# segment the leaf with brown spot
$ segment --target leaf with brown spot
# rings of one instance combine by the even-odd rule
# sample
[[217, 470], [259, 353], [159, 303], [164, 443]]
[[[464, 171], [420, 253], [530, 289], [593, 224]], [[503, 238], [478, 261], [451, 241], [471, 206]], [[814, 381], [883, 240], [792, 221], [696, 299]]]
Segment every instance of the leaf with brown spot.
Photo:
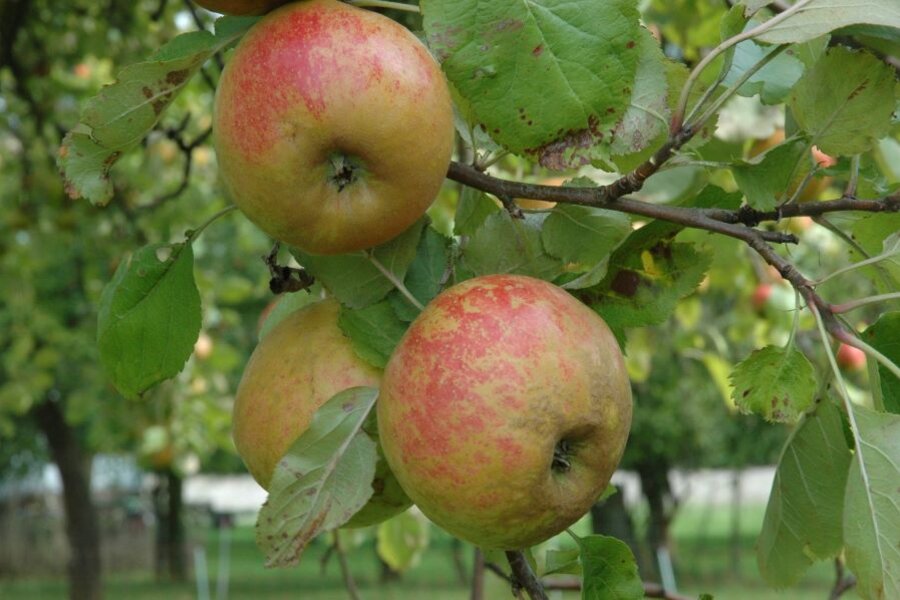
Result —
[[755, 413], [770, 421], [781, 422], [795, 422], [813, 403], [817, 387], [817, 383], [813, 367], [803, 353], [794, 347], [784, 348], [776, 346], [769, 346], [754, 352], [746, 359], [736, 366], [731, 376], [735, 404], [745, 413]]
[[156, 125], [161, 115], [191, 78], [210, 57], [238, 39], [258, 18], [226, 17], [217, 21], [215, 34], [205, 31], [194, 31], [177, 36], [146, 61], [130, 65], [120, 70], [116, 82], [104, 88], [86, 103], [79, 123], [64, 138], [58, 163], [66, 181], [67, 192], [73, 197], [85, 197], [95, 204], [104, 205], [112, 198], [112, 186], [109, 180], [109, 170], [122, 154], [136, 147]]
[[377, 458], [376, 444], [362, 428], [374, 405], [379, 391], [374, 388], [351, 388], [334, 396], [315, 412], [309, 428], [297, 439], [276, 467], [269, 489], [268, 499], [259, 514], [256, 527], [257, 544], [266, 556], [268, 567], [295, 565], [310, 541], [322, 532], [340, 527], [365, 505], [373, 494], [372, 486]]
[[601, 10], [585, 10], [583, 4], [562, 0], [495, 0], [488, 2], [473, 0], [425, 0], [421, 3], [427, 40], [456, 91], [464, 98], [473, 122], [485, 124], [497, 142], [516, 153], [527, 154], [553, 169], [588, 163], [600, 146], [607, 143], [605, 133], [615, 128], [630, 101], [638, 60], [638, 50], [626, 44], [640, 35], [639, 13], [633, 0], [604, 0]]

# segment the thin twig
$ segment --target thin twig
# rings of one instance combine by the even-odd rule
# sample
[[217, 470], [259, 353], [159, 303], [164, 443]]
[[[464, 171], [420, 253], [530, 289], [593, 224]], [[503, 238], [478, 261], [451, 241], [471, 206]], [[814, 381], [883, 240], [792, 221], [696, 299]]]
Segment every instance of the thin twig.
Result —
[[844, 575], [844, 563], [840, 558], [836, 558], [834, 562], [835, 566], [835, 583], [829, 595], [829, 600], [838, 600], [843, 594], [845, 592], [855, 586], [857, 580], [851, 575]]
[[335, 530], [333, 540], [334, 551], [338, 558], [345, 587], [351, 600], [360, 600], [358, 590], [350, 572], [345, 553], [340, 545], [339, 532]]
[[693, 70], [683, 87], [677, 108], [673, 117], [673, 131], [681, 129], [691, 89], [705, 68], [722, 53], [741, 42], [762, 34], [790, 17], [808, 4], [812, 0], [801, 0], [788, 9], [771, 19], [753, 28], [725, 40], [707, 54]]
[[880, 254], [852, 264], [836, 270], [813, 283], [818, 286], [838, 276], [866, 266], [872, 265], [895, 256], [900, 255], [900, 249], [893, 249], [893, 250]]
[[[656, 598], [664, 600], [692, 600], [691, 598], [672, 592], [668, 592], [660, 584], [648, 582], [642, 582], [643, 590], [645, 598]], [[548, 590], [571, 591], [576, 591], [580, 590], [582, 586], [582, 582], [580, 578], [575, 577], [571, 578], [564, 578], [553, 579], [544, 583], [544, 587]]]
[[866, 297], [842, 303], [830, 305], [831, 311], [836, 314], [842, 314], [869, 305], [887, 301], [900, 299], [900, 292], [894, 292]]
[[484, 554], [479, 548], [475, 548], [474, 552], [473, 569], [471, 587], [470, 600], [484, 600], [484, 574], [486, 565]]

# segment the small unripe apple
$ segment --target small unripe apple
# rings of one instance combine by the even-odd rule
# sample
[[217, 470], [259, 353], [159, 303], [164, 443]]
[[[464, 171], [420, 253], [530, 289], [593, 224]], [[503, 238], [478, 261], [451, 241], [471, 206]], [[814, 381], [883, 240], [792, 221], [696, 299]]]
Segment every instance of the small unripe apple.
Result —
[[860, 371], [865, 368], [866, 362], [866, 357], [865, 352], [855, 347], [841, 342], [836, 355], [836, 360], [840, 368], [846, 371], [851, 372]]
[[541, 280], [515, 275], [492, 275], [470, 279], [443, 292], [420, 313], [399, 343], [388, 363], [377, 407], [380, 436], [385, 455], [399, 482], [425, 515], [452, 534], [484, 548], [515, 549], [529, 547], [560, 532], [584, 515], [606, 486], [621, 457], [630, 428], [632, 409], [630, 384], [619, 345], [602, 318], [561, 289]]
[[[333, 300], [326, 300], [301, 308], [281, 321], [260, 341], [247, 364], [236, 394], [233, 412], [233, 437], [237, 450], [253, 476], [264, 488], [268, 487], [277, 464], [298, 437], [308, 428], [316, 410], [339, 391], [358, 386], [378, 387], [382, 374], [358, 357], [338, 326], [339, 304]], [[379, 522], [406, 509], [411, 503], [383, 460], [379, 460], [372, 486], [375, 491], [368, 504], [350, 520], [347, 526], [362, 526]]]
[[214, 141], [221, 177], [235, 204], [266, 233], [276, 239], [314, 254], [337, 254], [366, 249], [392, 239], [418, 220], [436, 197], [447, 172], [454, 141], [453, 114], [448, 87], [438, 64], [412, 32], [383, 15], [334, 0], [310, 0], [286, 5], [268, 14], [244, 36], [224, 71], [217, 89], [214, 114]]

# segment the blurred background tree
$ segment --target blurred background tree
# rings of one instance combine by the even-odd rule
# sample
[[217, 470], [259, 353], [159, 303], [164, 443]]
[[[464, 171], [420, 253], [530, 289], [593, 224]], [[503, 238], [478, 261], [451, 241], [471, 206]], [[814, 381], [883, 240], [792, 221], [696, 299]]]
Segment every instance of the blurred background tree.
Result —
[[224, 206], [208, 142], [215, 64], [205, 78], [196, 78], [159, 126], [144, 142], [144, 150], [127, 157], [114, 169], [115, 207], [103, 210], [67, 196], [56, 168], [56, 155], [64, 132], [76, 124], [83, 101], [97, 92], [121, 66], [140, 59], [182, 30], [211, 24], [211, 15], [181, 2], [11, 0], [0, 5], [0, 227], [0, 356], [0, 430], [6, 471], [22, 453], [54, 461], [61, 473], [70, 553], [70, 588], [73, 598], [100, 598], [100, 524], [91, 500], [91, 456], [98, 451], [140, 454], [159, 475], [167, 500], [158, 512], [164, 524], [158, 555], [172, 577], [186, 576], [180, 513], [181, 480], [186, 467], [225, 449], [232, 469], [241, 465], [230, 452], [230, 393], [255, 339], [254, 322], [267, 297], [266, 270], [257, 257], [265, 253], [266, 239], [244, 220], [233, 218], [219, 224], [195, 245], [205, 319], [205, 346], [182, 376], [135, 403], [122, 399], [103, 378], [96, 352], [96, 307], [101, 292], [121, 260], [142, 243], [174, 240]]

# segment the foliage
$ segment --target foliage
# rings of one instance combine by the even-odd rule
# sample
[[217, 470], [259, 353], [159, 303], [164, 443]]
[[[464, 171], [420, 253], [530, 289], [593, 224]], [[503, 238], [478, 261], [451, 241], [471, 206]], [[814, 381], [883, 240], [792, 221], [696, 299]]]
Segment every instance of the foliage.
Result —
[[[785, 444], [760, 539], [759, 561], [763, 577], [775, 586], [795, 582], [811, 562], [844, 553], [865, 599], [900, 595], [897, 514], [897, 318], [872, 301], [848, 321], [839, 303], [878, 293], [895, 300], [900, 278], [894, 253], [897, 211], [900, 182], [900, 85], [884, 54], [897, 54], [900, 13], [891, 0], [803, 0], [786, 9], [748, 0], [733, 7], [692, 1], [635, 3], [629, 0], [532, 1], [422, 0], [423, 33], [454, 91], [464, 143], [452, 178], [441, 198], [445, 223], [424, 219], [392, 241], [358, 254], [324, 257], [291, 250], [296, 263], [342, 303], [341, 326], [362, 358], [382, 368], [420, 306], [454, 283], [485, 273], [521, 273], [562, 285], [605, 318], [626, 350], [639, 402], [627, 464], [658, 460], [680, 465], [699, 453], [710, 464], [724, 448], [740, 447], [736, 464], [766, 459], [779, 430], [733, 414], [735, 407], [772, 421], [800, 421]], [[224, 208], [207, 144], [217, 66], [255, 20], [224, 18], [211, 31], [184, 31], [191, 15], [202, 30], [211, 24], [208, 14], [160, 4], [112, 2], [107, 13], [85, 0], [64, 8], [38, 0], [1, 26], [15, 31], [2, 50], [0, 156], [0, 252], [0, 426], [7, 435], [17, 431], [16, 420], [44, 401], [63, 401], [70, 422], [85, 425], [93, 449], [179, 446], [179, 455], [227, 446], [228, 395], [253, 341], [249, 330], [264, 296], [263, 236], [238, 215], [216, 220]], [[345, 479], [363, 479], [376, 454], [358, 430], [367, 409], [334, 445], [301, 438], [286, 459], [305, 465], [298, 474], [281, 467], [272, 496], [282, 519], [299, 505], [285, 503], [313, 466], [329, 465], [344, 506], [302, 505], [308, 526], [290, 528], [288, 546], [266, 544], [266, 526], [261, 541], [272, 563], [290, 562], [316, 532], [342, 526], [363, 503]], [[584, 594], [622, 578], [621, 598], [640, 594], [632, 560], [614, 540], [580, 539]], [[382, 554], [396, 566], [410, 564], [426, 538], [408, 516], [384, 527]], [[870, 367], [865, 375], [839, 373], [826, 334], [867, 349]], [[553, 170], [584, 177], [557, 191], [514, 184], [543, 180]], [[519, 211], [509, 189], [560, 202], [553, 209]], [[757, 157], [747, 157], [747, 145], [779, 127], [787, 137]], [[829, 202], [797, 203], [793, 191], [817, 178]], [[762, 308], [750, 308], [750, 290], [762, 282], [776, 289]], [[315, 417], [327, 421], [343, 399], [335, 396]], [[352, 469], [341, 458], [356, 446], [364, 458]], [[809, 230], [783, 217], [817, 217]], [[69, 197], [112, 203], [103, 212]], [[54, 173], [63, 131], [69, 131], [58, 157], [66, 184]], [[211, 352], [196, 351], [204, 335], [213, 342]], [[825, 165], [810, 152], [815, 148], [833, 156]], [[835, 271], [868, 258], [866, 268]], [[602, 567], [621, 554], [625, 566]], [[66, 31], [51, 52], [45, 42]], [[658, 45], [642, 19], [665, 40]]]

